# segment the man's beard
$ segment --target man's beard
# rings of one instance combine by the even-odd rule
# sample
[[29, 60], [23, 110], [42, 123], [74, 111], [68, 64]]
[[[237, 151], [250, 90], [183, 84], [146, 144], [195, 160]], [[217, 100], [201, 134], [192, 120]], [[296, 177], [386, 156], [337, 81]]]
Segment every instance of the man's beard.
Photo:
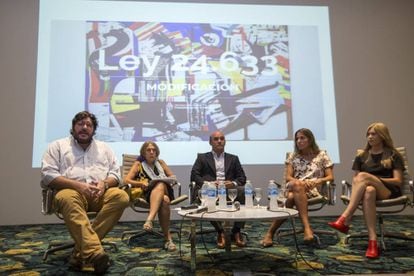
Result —
[[[90, 144], [92, 140], [93, 136], [94, 135], [90, 135], [87, 133], [78, 133], [80, 134], [75, 134], [73, 135], [76, 141], [80, 144]], [[87, 134], [88, 136], [89, 137], [85, 139], [78, 137], [82, 134]]]

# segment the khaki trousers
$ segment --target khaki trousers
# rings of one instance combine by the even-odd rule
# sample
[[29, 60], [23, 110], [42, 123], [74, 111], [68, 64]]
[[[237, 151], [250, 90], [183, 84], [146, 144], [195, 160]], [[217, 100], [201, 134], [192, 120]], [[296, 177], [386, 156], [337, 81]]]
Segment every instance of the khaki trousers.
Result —
[[[129, 198], [126, 192], [117, 188], [111, 188], [106, 191], [103, 196], [98, 199], [87, 198], [75, 190], [71, 189], [64, 189], [59, 191], [55, 196], [54, 205], [59, 213], [61, 213], [68, 229], [75, 242], [75, 250], [80, 253], [81, 257], [84, 261], [88, 261], [93, 256], [104, 251], [102, 246], [101, 241], [105, 236], [114, 226], [120, 218], [124, 210], [129, 205]], [[91, 224], [87, 212], [99, 212]]]

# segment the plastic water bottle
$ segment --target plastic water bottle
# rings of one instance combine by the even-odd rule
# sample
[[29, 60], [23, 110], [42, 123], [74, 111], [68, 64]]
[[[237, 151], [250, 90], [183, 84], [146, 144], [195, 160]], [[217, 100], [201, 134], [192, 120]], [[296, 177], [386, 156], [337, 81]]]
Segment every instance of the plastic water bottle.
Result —
[[269, 207], [269, 210], [277, 210], [278, 208], [277, 198], [279, 193], [278, 188], [274, 180], [270, 180], [269, 182], [268, 189]]
[[247, 180], [245, 186], [245, 204], [246, 208], [253, 208], [253, 187], [250, 180]]
[[214, 183], [212, 182], [211, 181], [208, 185], [207, 192], [207, 204], [208, 212], [212, 212], [216, 210], [216, 187]]
[[218, 188], [219, 207], [220, 209], [224, 209], [227, 208], [226, 190], [226, 189], [225, 185], [223, 181], [219, 181]]

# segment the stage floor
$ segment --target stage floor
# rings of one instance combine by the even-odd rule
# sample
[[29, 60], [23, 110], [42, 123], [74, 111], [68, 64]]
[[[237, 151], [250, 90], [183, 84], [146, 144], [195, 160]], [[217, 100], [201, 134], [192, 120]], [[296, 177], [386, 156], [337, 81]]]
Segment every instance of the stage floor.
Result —
[[[270, 222], [247, 222], [244, 231], [248, 233], [248, 246], [242, 249], [232, 246], [232, 251], [229, 256], [223, 249], [217, 249], [215, 245], [215, 233], [197, 237], [197, 275], [278, 275], [361, 274], [383, 274], [414, 273], [414, 242], [386, 238], [387, 251], [382, 253], [380, 258], [368, 261], [364, 256], [367, 245], [367, 239], [355, 240], [349, 245], [344, 245], [344, 235], [340, 233], [340, 239], [336, 240], [331, 236], [321, 235], [321, 246], [304, 245], [302, 235], [298, 235], [298, 244], [299, 252], [295, 252], [294, 239], [290, 237], [283, 238], [280, 243], [275, 242], [271, 248], [262, 248], [259, 243]], [[173, 236], [178, 250], [172, 253], [166, 252], [163, 248], [164, 241], [157, 237], [149, 235], [132, 241], [129, 247], [125, 241], [121, 241], [122, 232], [127, 230], [142, 229], [143, 222], [120, 222], [107, 236], [106, 240], [115, 242], [119, 249], [116, 253], [108, 250], [113, 264], [108, 271], [107, 275], [193, 275], [190, 268], [189, 221], [172, 221], [173, 228], [181, 228], [181, 244], [177, 234]], [[68, 260], [71, 249], [52, 254], [45, 263], [42, 258], [49, 241], [68, 240], [68, 232], [63, 224], [0, 226], [0, 275], [79, 275], [69, 267]], [[393, 216], [386, 218], [386, 229], [396, 231], [414, 231], [413, 216]], [[335, 218], [331, 217], [311, 217], [311, 223], [314, 229], [328, 229], [326, 223]], [[362, 217], [354, 217], [352, 231], [364, 228]], [[301, 229], [301, 222], [296, 218], [296, 227]], [[203, 223], [203, 229], [211, 227], [209, 223]], [[156, 222], [153, 227], [159, 227]], [[289, 226], [287, 222], [282, 226]]]

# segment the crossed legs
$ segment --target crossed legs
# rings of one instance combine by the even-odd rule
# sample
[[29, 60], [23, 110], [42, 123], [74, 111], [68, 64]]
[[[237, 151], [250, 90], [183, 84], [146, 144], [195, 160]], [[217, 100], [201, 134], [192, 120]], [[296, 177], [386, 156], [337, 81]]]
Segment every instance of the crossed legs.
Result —
[[380, 179], [373, 175], [364, 172], [360, 172], [354, 176], [352, 186], [352, 192], [349, 204], [340, 217], [336, 221], [327, 223], [332, 227], [344, 233], [348, 232], [352, 217], [359, 204], [362, 202], [364, 218], [368, 232], [369, 241], [366, 257], [371, 258], [375, 258], [379, 256], [377, 244], [376, 223], [376, 199], [385, 199], [390, 197], [391, 193], [380, 180]]
[[368, 173], [360, 172], [353, 179], [352, 188], [352, 192], [349, 204], [341, 215], [344, 219], [344, 224], [348, 226], [351, 222], [352, 217], [358, 206], [361, 201], [362, 201], [364, 217], [365, 221], [367, 227], [370, 240], [376, 240], [377, 237], [375, 229], [376, 223], [376, 207], [375, 203], [377, 199], [385, 199], [390, 197], [391, 193], [378, 178]]
[[158, 213], [159, 222], [166, 241], [171, 241], [171, 234], [169, 230], [170, 222], [170, 200], [168, 196], [168, 191], [165, 183], [159, 181], [152, 190], [150, 196], [150, 210], [147, 219], [146, 224], [150, 223], [151, 225], [148, 227], [152, 228], [152, 222]]

